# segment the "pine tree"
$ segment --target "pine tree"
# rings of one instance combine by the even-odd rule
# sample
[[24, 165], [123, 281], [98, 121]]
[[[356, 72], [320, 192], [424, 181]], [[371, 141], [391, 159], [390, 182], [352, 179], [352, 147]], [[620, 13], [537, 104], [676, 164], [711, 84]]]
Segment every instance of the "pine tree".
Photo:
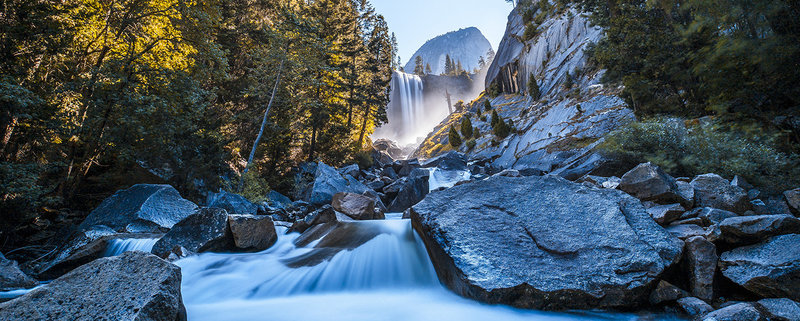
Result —
[[421, 76], [425, 74], [424, 62], [422, 57], [420, 56], [416, 56], [415, 61], [415, 65], [414, 74]]
[[431, 64], [427, 63], [425, 69], [425, 74], [432, 74]]
[[445, 62], [444, 75], [451, 75], [453, 72], [454, 66], [449, 54], [447, 54], [446, 57]]
[[536, 100], [540, 99], [541, 95], [539, 85], [538, 87], [537, 81], [534, 74], [532, 72], [529, 76], [528, 81], [528, 90], [529, 94], [532, 99]]
[[462, 144], [462, 140], [458, 132], [455, 128], [455, 126], [451, 126], [450, 128], [449, 135], [449, 142], [452, 147], [457, 148], [461, 146]]
[[496, 109], [492, 111], [491, 120], [491, 125], [493, 128], [497, 126], [497, 124], [503, 121], [497, 113]]
[[469, 115], [465, 115], [462, 120], [461, 125], [461, 133], [463, 137], [468, 138], [473, 136], [473, 128]]

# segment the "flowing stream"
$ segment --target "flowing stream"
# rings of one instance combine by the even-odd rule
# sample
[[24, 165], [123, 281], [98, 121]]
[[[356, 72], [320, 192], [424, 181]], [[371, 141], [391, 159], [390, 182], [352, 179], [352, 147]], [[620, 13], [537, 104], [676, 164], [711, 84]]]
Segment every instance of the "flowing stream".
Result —
[[176, 262], [183, 270], [182, 294], [190, 320], [437, 320], [639, 320], [638, 316], [626, 314], [590, 313], [573, 314], [544, 312], [516, 309], [506, 306], [486, 305], [457, 296], [443, 287], [439, 282], [422, 242], [412, 229], [409, 220], [391, 219], [383, 221], [369, 221], [342, 223], [324, 237], [313, 240], [303, 238], [297, 233], [285, 234], [286, 228], [278, 227], [279, 237], [277, 243], [266, 251], [249, 254], [222, 254], [208, 253], [186, 258]]

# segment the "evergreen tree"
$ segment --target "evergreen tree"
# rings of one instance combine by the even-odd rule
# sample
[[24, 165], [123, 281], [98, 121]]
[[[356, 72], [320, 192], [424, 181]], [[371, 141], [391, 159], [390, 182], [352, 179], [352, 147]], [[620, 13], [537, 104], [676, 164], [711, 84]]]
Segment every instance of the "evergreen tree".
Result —
[[454, 67], [454, 66], [449, 54], [447, 54], [446, 57], [445, 62], [444, 75], [450, 75], [453, 73]]
[[489, 99], [486, 99], [484, 102], [484, 108], [486, 112], [487, 112], [493, 108]]
[[465, 115], [462, 120], [461, 125], [461, 133], [463, 137], [468, 138], [473, 136], [473, 128], [469, 115]]
[[538, 87], [537, 81], [535, 76], [532, 72], [529, 76], [528, 81], [528, 90], [529, 94], [532, 99], [536, 100], [540, 99], [541, 95], [539, 85]]
[[449, 135], [449, 142], [452, 147], [457, 148], [461, 146], [462, 145], [462, 141], [461, 137], [458, 132], [455, 128], [455, 126], [451, 126], [450, 128]]
[[415, 66], [414, 73], [417, 75], [421, 76], [425, 74], [424, 62], [422, 57], [420, 56], [416, 56], [415, 61]]
[[497, 113], [495, 109], [494, 111], [493, 109], [491, 117], [491, 121], [490, 123], [493, 128], [495, 128], [499, 122], [500, 123], [503, 122], [503, 121]]
[[425, 72], [425, 74], [432, 74], [432, 72], [431, 65], [428, 63], [426, 63]]

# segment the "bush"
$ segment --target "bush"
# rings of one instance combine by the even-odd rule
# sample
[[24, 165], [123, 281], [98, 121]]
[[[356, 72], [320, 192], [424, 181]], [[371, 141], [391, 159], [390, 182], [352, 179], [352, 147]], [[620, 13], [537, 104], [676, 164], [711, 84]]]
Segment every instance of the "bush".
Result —
[[473, 130], [473, 138], [477, 139], [480, 138], [481, 134], [479, 129], [478, 127], [474, 127]]
[[461, 124], [461, 133], [463, 137], [468, 138], [473, 136], [473, 128], [469, 115], [468, 115], [464, 117], [463, 118]]
[[487, 119], [486, 115], [482, 115], [481, 114], [480, 119], [482, 122], [486, 122], [487, 120]]
[[539, 25], [535, 23], [530, 23], [526, 25], [525, 30], [522, 37], [524, 42], [530, 41], [539, 35], [539, 28], [538, 30]]
[[510, 124], [500, 119], [493, 128], [493, 132], [497, 137], [504, 138], [508, 136], [512, 131], [513, 125]]
[[491, 101], [488, 99], [484, 101], [484, 108], [486, 112], [487, 112], [493, 109], [492, 108]]
[[373, 166], [374, 162], [371, 151], [367, 151], [365, 150], [363, 151], [357, 152], [354, 156], [354, 162], [359, 165], [360, 169], [367, 169]]
[[265, 178], [259, 176], [257, 171], [252, 168], [245, 173], [231, 180], [224, 187], [225, 190], [236, 192], [252, 202], [257, 203], [264, 201], [270, 190], [269, 184]]
[[502, 121], [498, 114], [497, 114], [496, 110], [493, 110], [491, 118], [491, 124], [492, 128], [496, 127], [497, 123], [501, 121]]
[[740, 175], [750, 182], [773, 191], [779, 191], [800, 185], [800, 158], [796, 155], [788, 155], [778, 150], [775, 137], [734, 128], [717, 122], [698, 122], [687, 125], [682, 120], [673, 118], [661, 118], [636, 122], [607, 136], [606, 141], [598, 148], [610, 153], [639, 162], [651, 162], [676, 176], [691, 176], [707, 173], [714, 173], [730, 178], [736, 175]]
[[5, 230], [16, 224], [28, 223], [36, 217], [42, 207], [58, 205], [61, 200], [57, 197], [51, 196], [56, 187], [53, 183], [48, 182], [43, 177], [47, 176], [49, 172], [53, 171], [55, 166], [35, 164], [17, 164], [2, 162], [0, 168], [0, 205], [0, 229]]
[[475, 139], [470, 139], [468, 140], [467, 140], [465, 144], [466, 144], [467, 148], [470, 150], [474, 149], [475, 145], [476, 147], [476, 143]]
[[536, 100], [540, 99], [541, 93], [540, 94], [540, 89], [537, 83], [537, 81], [534, 74], [532, 73], [531, 73], [528, 79], [528, 91], [530, 96], [535, 100]]
[[452, 147], [457, 148], [461, 146], [462, 142], [461, 138], [458, 132], [456, 131], [455, 126], [451, 126], [449, 133], [449, 142]]

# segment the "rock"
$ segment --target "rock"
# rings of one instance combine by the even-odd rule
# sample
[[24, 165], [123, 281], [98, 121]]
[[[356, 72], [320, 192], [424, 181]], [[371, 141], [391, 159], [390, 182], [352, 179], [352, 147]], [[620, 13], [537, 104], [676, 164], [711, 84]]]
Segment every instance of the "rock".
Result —
[[663, 172], [659, 167], [649, 163], [642, 163], [622, 176], [622, 180], [617, 188], [633, 196], [645, 201], [653, 201], [657, 203], [672, 202], [679, 201], [680, 197], [677, 193], [677, 186], [674, 178]]
[[88, 216], [80, 226], [83, 229], [88, 229], [92, 226], [99, 225], [105, 225], [119, 232], [165, 232], [175, 224], [193, 213], [197, 210], [197, 205], [181, 197], [178, 191], [168, 185], [137, 184], [128, 189], [119, 191], [105, 200], [94, 210]]
[[741, 214], [750, 209], [749, 199], [746, 192], [743, 188], [732, 185], [726, 180], [718, 175], [714, 174], [706, 174], [695, 177], [691, 184], [695, 191], [695, 205], [699, 207], [710, 207], [733, 212], [739, 214]]
[[422, 167], [426, 168], [435, 167], [445, 170], [467, 170], [467, 162], [464, 154], [453, 151], [445, 154], [431, 159], [422, 164]]
[[521, 175], [519, 171], [514, 169], [505, 169], [499, 173], [492, 175], [494, 176], [513, 177], [521, 177]]
[[374, 218], [375, 200], [370, 197], [357, 194], [347, 193], [339, 193], [334, 196], [331, 205], [335, 210], [343, 213], [356, 220], [371, 220]]
[[234, 244], [237, 248], [247, 251], [257, 252], [265, 250], [272, 246], [277, 241], [277, 233], [272, 219], [268, 216], [240, 215], [228, 215], [228, 224], [233, 238]]
[[345, 192], [359, 194], [366, 192], [369, 188], [364, 185], [351, 176], [347, 175], [343, 176], [333, 168], [319, 161], [317, 167], [313, 184], [309, 192], [307, 199], [311, 204], [318, 205], [330, 204], [334, 195], [341, 192]]
[[663, 226], [668, 224], [678, 219], [684, 213], [685, 209], [679, 204], [672, 204], [668, 205], [661, 205], [652, 207], [647, 209], [648, 214], [659, 224]]
[[702, 320], [705, 321], [760, 321], [764, 320], [759, 311], [750, 303], [737, 303], [709, 313], [704, 316]]
[[754, 188], [754, 186], [750, 184], [740, 176], [736, 175], [730, 183], [731, 185], [739, 187], [745, 190], [749, 190]]
[[677, 191], [676, 191], [679, 196], [681, 200], [681, 204], [688, 208], [694, 208], [694, 201], [695, 193], [694, 189], [689, 182], [681, 181], [676, 181]]
[[792, 190], [786, 191], [783, 194], [785, 198], [786, 202], [789, 206], [791, 211], [796, 215], [800, 215], [800, 188]]
[[[44, 262], [34, 266], [32, 268], [40, 279], [54, 279], [78, 267], [101, 257], [107, 248], [109, 240], [123, 237], [124, 234], [118, 233], [108, 227], [102, 226], [94, 226], [87, 230], [79, 230], [66, 237], [62, 245], [59, 246], [55, 255]], [[161, 234], [152, 235], [159, 238]]]
[[694, 236], [685, 241], [685, 254], [689, 271], [689, 282], [692, 295], [709, 303], [714, 298], [713, 285], [718, 259], [715, 245], [701, 236]]
[[0, 291], [7, 291], [19, 289], [26, 289], [34, 287], [39, 283], [21, 271], [16, 261], [6, 259], [0, 252]]
[[800, 245], [800, 234], [791, 234], [773, 237], [759, 244], [742, 247], [721, 254], [719, 267], [723, 275], [730, 280], [763, 297], [779, 298], [784, 297], [794, 300], [800, 300]]
[[397, 159], [402, 158], [404, 153], [402, 149], [394, 142], [390, 140], [386, 139], [378, 139], [373, 144], [373, 148], [378, 151], [386, 153], [393, 158]]
[[407, 182], [407, 178], [403, 178], [399, 179], [390, 184], [383, 188], [382, 192], [388, 195], [395, 195], [400, 192], [400, 191], [406, 183]]
[[225, 192], [224, 191], [219, 193], [212, 193], [208, 198], [208, 207], [214, 207], [223, 209], [232, 214], [250, 214], [254, 215], [258, 213], [258, 206], [255, 204], [249, 201], [241, 195]]
[[682, 242], [668, 233], [651, 219], [638, 200], [616, 190], [587, 188], [555, 176], [518, 178], [495, 177], [431, 194], [411, 209], [412, 226], [418, 231], [426, 246], [442, 282], [458, 294], [492, 304], [508, 304], [516, 307], [551, 310], [632, 307], [646, 302], [653, 287], [664, 270], [681, 258]]
[[800, 320], [800, 303], [784, 298], [780, 298], [778, 299], [763, 299], [755, 303], [756, 307], [760, 308], [761, 312], [766, 316], [768, 320], [775, 321], [796, 321]]
[[175, 247], [182, 247], [189, 251], [197, 253], [211, 251], [222, 251], [234, 248], [233, 240], [230, 229], [228, 225], [228, 214], [225, 210], [217, 208], [202, 208], [198, 213], [191, 215], [177, 224], [153, 246], [152, 253], [157, 255], [162, 258], [166, 258]]
[[421, 201], [429, 192], [429, 184], [430, 172], [426, 169], [420, 168], [412, 171], [398, 193], [396, 197], [389, 206], [388, 211], [395, 213], [402, 212]]
[[388, 153], [375, 150], [373, 150], [372, 155], [374, 166], [378, 167], [379, 168], [383, 168], [387, 166], [391, 166], [393, 164], [394, 160]]
[[360, 169], [359, 165], [355, 164], [353, 164], [339, 169], [339, 171], [342, 176], [349, 175], [355, 178], [359, 178], [361, 172]]
[[673, 302], [681, 298], [688, 297], [689, 293], [673, 285], [668, 282], [661, 280], [654, 291], [650, 295], [649, 300], [650, 304], [654, 305], [658, 305], [666, 303]]
[[706, 207], [702, 208], [696, 208], [683, 214], [680, 218], [683, 219], [699, 218], [701, 220], [702, 226], [708, 226], [715, 225], [720, 223], [726, 219], [739, 216], [735, 213], [731, 212], [713, 208]]
[[677, 300], [678, 304], [681, 308], [688, 316], [693, 317], [698, 317], [713, 311], [713, 307], [699, 298], [691, 297], [685, 297]]
[[337, 218], [336, 212], [331, 205], [326, 205], [311, 213], [305, 217], [304, 222], [309, 226], [314, 226], [320, 224], [336, 222]]
[[757, 215], [767, 215], [772, 214], [769, 208], [762, 200], [759, 199], [755, 199], [750, 201], [752, 210]]
[[386, 186], [386, 185], [382, 180], [378, 179], [377, 179], [366, 183], [366, 185], [367, 187], [373, 190], [377, 190], [376, 191], [380, 190]]
[[5, 320], [162, 320], [167, 321], [186, 320], [186, 314], [181, 295], [181, 273], [180, 268], [153, 255], [141, 252], [128, 252], [118, 256], [99, 259], [80, 267], [42, 287], [36, 289], [14, 300], [0, 304], [0, 319]]
[[720, 227], [722, 237], [726, 242], [739, 245], [752, 244], [773, 236], [788, 234], [800, 234], [800, 220], [788, 214], [782, 214], [778, 215], [770, 215], [752, 216], [734, 217], [728, 218], [721, 222]]
[[387, 177], [391, 179], [396, 179], [399, 177], [395, 170], [394, 171], [393, 167], [386, 167], [381, 171], [381, 175]]
[[696, 236], [701, 236], [706, 233], [705, 229], [700, 226], [693, 224], [679, 224], [675, 225], [667, 226], [666, 230], [671, 234], [679, 239], [684, 240]]
[[274, 208], [279, 209], [283, 209], [289, 207], [292, 203], [290, 198], [276, 191], [272, 190], [267, 194], [267, 201], [268, 205]]

